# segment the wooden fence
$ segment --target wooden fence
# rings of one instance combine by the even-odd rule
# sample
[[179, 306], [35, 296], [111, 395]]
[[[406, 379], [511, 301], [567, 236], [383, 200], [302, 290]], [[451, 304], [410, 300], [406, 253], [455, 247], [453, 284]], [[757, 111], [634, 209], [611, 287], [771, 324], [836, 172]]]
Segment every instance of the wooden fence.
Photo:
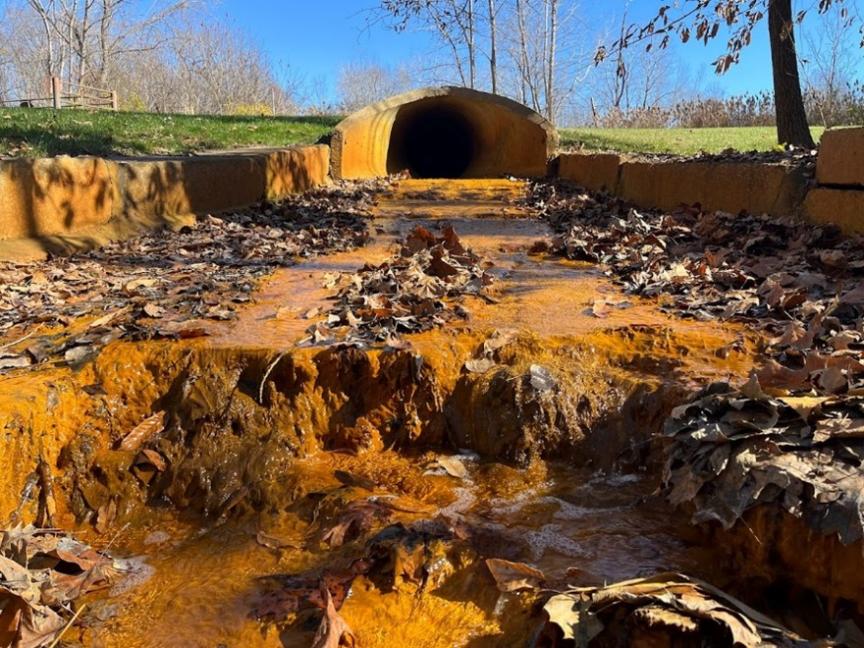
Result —
[[54, 109], [73, 108], [118, 110], [118, 96], [116, 90], [104, 89], [83, 85], [79, 85], [74, 92], [66, 92], [63, 87], [62, 80], [58, 77], [51, 77], [51, 96], [43, 97], [21, 97], [16, 99], [4, 100], [0, 99], [0, 107], [53, 107]]

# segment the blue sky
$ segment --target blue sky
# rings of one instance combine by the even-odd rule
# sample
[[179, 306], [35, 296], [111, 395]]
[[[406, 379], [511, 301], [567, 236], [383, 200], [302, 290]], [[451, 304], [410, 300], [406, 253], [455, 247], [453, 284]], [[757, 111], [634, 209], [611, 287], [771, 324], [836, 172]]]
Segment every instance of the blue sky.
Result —
[[[395, 33], [383, 25], [368, 27], [368, 10], [378, 4], [373, 0], [220, 0], [217, 12], [244, 29], [275, 62], [288, 64], [311, 83], [324, 83], [327, 96], [335, 96], [335, 82], [343, 65], [350, 62], [367, 62], [390, 63], [421, 60], [435, 51], [436, 45], [430, 35], [420, 32]], [[728, 94], [768, 89], [771, 85], [770, 58], [766, 32], [767, 28], [763, 23], [755, 35], [754, 42], [744, 54], [741, 63], [721, 78], [715, 77], [711, 63], [724, 49], [725, 39], [719, 38], [708, 47], [693, 42], [677, 48], [693, 81], [702, 89], [719, 90]], [[619, 22], [625, 0], [584, 0], [580, 3], [579, 18], [599, 32]], [[635, 23], [647, 18], [659, 3], [654, 0], [631, 0], [630, 13]], [[851, 5], [861, 7], [864, 0], [847, 0]]]

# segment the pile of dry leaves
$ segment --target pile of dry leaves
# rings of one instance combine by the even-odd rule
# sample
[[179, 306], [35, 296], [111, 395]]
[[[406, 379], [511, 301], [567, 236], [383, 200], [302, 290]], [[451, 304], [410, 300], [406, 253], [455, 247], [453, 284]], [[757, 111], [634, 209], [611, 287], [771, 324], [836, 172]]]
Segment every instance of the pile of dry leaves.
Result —
[[455, 319], [468, 317], [468, 312], [460, 302], [467, 294], [491, 300], [486, 291], [493, 279], [487, 271], [489, 264], [462, 245], [452, 226], [445, 227], [439, 237], [419, 225], [411, 231], [401, 244], [400, 254], [378, 265], [367, 265], [355, 274], [341, 277], [342, 286], [336, 298], [338, 304], [329, 311], [327, 319], [312, 326], [309, 331], [310, 335], [300, 344], [322, 344], [337, 343], [361, 346], [381, 342], [394, 344], [397, 334], [418, 332], [435, 328]]
[[683, 208], [671, 214], [654, 210], [640, 211], [614, 197], [588, 194], [563, 184], [540, 184], [534, 186], [532, 202], [559, 232], [552, 251], [568, 258], [598, 263], [630, 294], [660, 298], [664, 308], [685, 317], [744, 321], [763, 332], [769, 341], [769, 360], [759, 377], [764, 387], [825, 394], [844, 393], [864, 385], [864, 365], [858, 359], [864, 344], [864, 246], [861, 238], [843, 238], [836, 227], [809, 225], [770, 217], [718, 212], [704, 213], [699, 208]]
[[25, 331], [36, 325], [64, 325], [80, 317], [97, 317], [84, 339], [30, 339], [26, 345], [0, 348], [0, 371], [30, 366], [60, 356], [72, 364], [86, 358], [107, 342], [117, 338], [142, 339], [158, 336], [190, 335], [196, 328], [185, 323], [199, 319], [231, 320], [238, 305], [249, 301], [260, 279], [278, 267], [291, 265], [303, 258], [352, 248], [365, 244], [368, 238], [366, 218], [375, 196], [385, 185], [378, 183], [343, 184], [299, 195], [277, 204], [266, 204], [229, 214], [201, 218], [195, 227], [175, 233], [163, 230], [76, 256], [26, 264], [0, 263], [0, 336]]
[[132, 570], [132, 565], [126, 561], [116, 560], [56, 530], [42, 530], [29, 526], [9, 529], [0, 535], [0, 648], [36, 648], [51, 645], [77, 617], [83, 608], [79, 606], [76, 613], [72, 605], [85, 594], [111, 586], [124, 573]]
[[836, 533], [845, 545], [864, 538], [864, 506], [859, 495], [864, 489], [864, 474], [860, 467], [864, 461], [864, 396], [826, 397], [768, 397], [754, 378], [740, 390], [734, 390], [724, 383], [712, 384], [696, 396], [695, 400], [674, 410], [666, 425], [666, 433], [671, 440], [663, 479], [672, 503], [692, 505], [694, 522], [719, 521], [727, 530], [750, 508], [759, 504], [772, 503], [805, 520], [810, 527], [827, 535]]
[[753, 648], [764, 646], [800, 646], [813, 645], [743, 603], [707, 583], [678, 574], [664, 573], [652, 577], [632, 580], [601, 587], [577, 588], [553, 596], [543, 607], [549, 620], [535, 646], [550, 647], [569, 645], [585, 646], [660, 645], [702, 645]]

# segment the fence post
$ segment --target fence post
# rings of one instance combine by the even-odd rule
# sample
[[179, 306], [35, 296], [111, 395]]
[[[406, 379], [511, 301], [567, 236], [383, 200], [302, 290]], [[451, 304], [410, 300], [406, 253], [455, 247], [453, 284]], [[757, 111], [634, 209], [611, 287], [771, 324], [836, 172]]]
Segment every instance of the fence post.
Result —
[[119, 110], [119, 101], [118, 94], [116, 90], [111, 90], [111, 102], [112, 110], [116, 112]]
[[62, 108], [62, 82], [59, 76], [51, 76], [51, 83], [53, 106], [55, 110]]

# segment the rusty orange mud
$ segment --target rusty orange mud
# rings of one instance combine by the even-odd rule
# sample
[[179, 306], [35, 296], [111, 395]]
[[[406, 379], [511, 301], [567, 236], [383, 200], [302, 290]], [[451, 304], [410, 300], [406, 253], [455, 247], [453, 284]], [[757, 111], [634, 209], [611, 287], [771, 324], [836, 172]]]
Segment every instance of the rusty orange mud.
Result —
[[[549, 585], [600, 584], [660, 571], [684, 572], [733, 589], [743, 568], [726, 560], [722, 541], [702, 533], [655, 495], [659, 473], [649, 459], [652, 440], [669, 412], [700, 384], [746, 376], [756, 359], [758, 342], [739, 326], [683, 320], [662, 312], [661, 303], [626, 296], [596, 268], [528, 254], [535, 240], [551, 235], [546, 226], [520, 206], [524, 182], [498, 181], [404, 181], [378, 205], [369, 246], [308, 261], [274, 272], [236, 322], [207, 324], [209, 337], [190, 341], [114, 342], [81, 369], [51, 368], [0, 378], [0, 517], [31, 521], [33, 504], [20, 500], [26, 478], [41, 457], [53, 468], [60, 526], [119, 555], [140, 557], [147, 568], [135, 579], [87, 599], [88, 611], [63, 640], [79, 646], [310, 646], [320, 614], [294, 610], [276, 621], [262, 620], [262, 583], [273, 578], [320, 572], [362, 557], [365, 540], [383, 527], [445, 518], [473, 530], [476, 543], [442, 545], [448, 568], [423, 588], [405, 578], [379, 579], [374, 572], [358, 574], [340, 612], [364, 648], [527, 645], [537, 628], [533, 595], [501, 594], [481, 560], [492, 555], [530, 563], [543, 570]], [[406, 338], [407, 348], [362, 350], [296, 346], [310, 324], [309, 310], [328, 308], [328, 277], [388, 258], [399, 238], [419, 222], [432, 229], [445, 222], [455, 228], [464, 244], [493, 262], [495, 300], [469, 299], [469, 320]], [[160, 411], [171, 421], [156, 446], [168, 466], [151, 466], [135, 452], [116, 449], [130, 430]], [[331, 530], [357, 502], [387, 505], [387, 520], [335, 543]], [[472, 372], [464, 368], [488, 339], [502, 340], [492, 367]], [[598, 299], [618, 305], [599, 318], [591, 309]]]

